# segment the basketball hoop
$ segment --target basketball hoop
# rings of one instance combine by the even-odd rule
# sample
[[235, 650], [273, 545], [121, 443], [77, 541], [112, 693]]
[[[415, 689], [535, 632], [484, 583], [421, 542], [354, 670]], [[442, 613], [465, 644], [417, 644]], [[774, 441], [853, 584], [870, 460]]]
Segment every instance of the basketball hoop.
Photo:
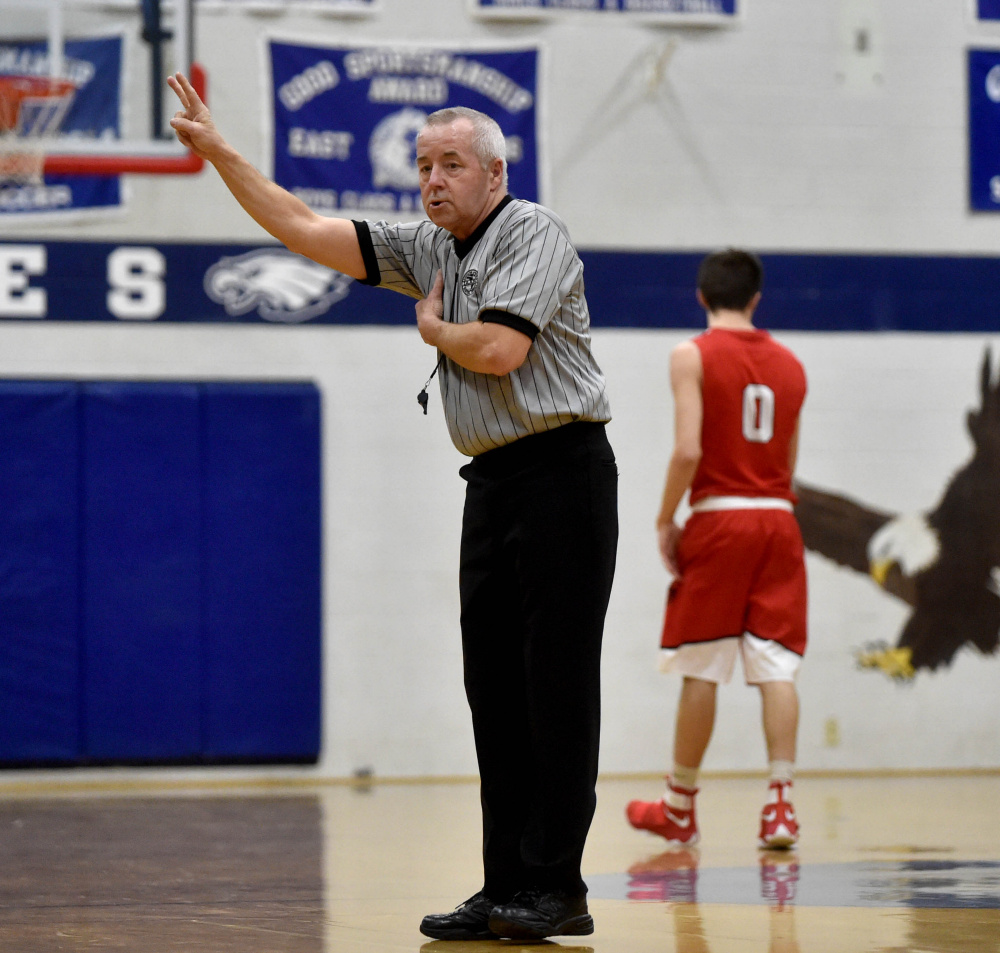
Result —
[[0, 77], [0, 184], [43, 184], [46, 142], [57, 134], [75, 96], [77, 86], [72, 81], [39, 76], [3, 73]]

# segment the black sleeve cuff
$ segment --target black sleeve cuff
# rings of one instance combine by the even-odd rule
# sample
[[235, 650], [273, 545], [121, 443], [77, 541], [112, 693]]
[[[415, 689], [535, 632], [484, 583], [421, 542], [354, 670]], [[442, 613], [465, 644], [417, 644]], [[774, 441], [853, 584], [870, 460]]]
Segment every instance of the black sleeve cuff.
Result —
[[499, 323], [527, 335], [533, 342], [539, 332], [539, 328], [523, 317], [502, 310], [488, 309], [480, 313], [479, 318], [483, 323]]
[[366, 272], [366, 277], [359, 282], [371, 286], [378, 286], [381, 281], [381, 275], [370, 234], [367, 222], [352, 220], [357, 236], [362, 257]]

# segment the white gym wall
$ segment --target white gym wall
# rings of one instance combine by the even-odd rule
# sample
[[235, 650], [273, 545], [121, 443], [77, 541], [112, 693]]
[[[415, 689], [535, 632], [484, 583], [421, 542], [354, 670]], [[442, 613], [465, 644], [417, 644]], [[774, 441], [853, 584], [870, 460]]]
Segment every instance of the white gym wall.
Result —
[[[541, 139], [548, 187], [543, 199], [565, 219], [578, 246], [591, 249], [698, 251], [731, 244], [769, 251], [992, 255], [1000, 245], [1000, 218], [967, 211], [965, 49], [1000, 45], [1000, 31], [975, 22], [963, 4], [931, 0], [746, 0], [743, 22], [727, 28], [674, 29], [588, 15], [530, 23], [495, 23], [471, 19], [465, 0], [382, 0], [373, 15], [353, 17], [247, 9], [237, 3], [204, 2], [196, 19], [196, 56], [207, 68], [213, 117], [235, 146], [267, 169], [265, 37], [327, 40], [334, 45], [412, 43], [479, 46], [537, 43], [542, 50]], [[0, 321], [0, 376], [314, 379], [324, 394], [325, 436], [324, 743], [318, 774], [339, 777], [367, 767], [380, 776], [469, 775], [476, 770], [462, 687], [456, 563], [463, 488], [433, 387], [428, 418], [414, 400], [435, 361], [414, 330], [405, 328], [50, 324]], [[963, 420], [978, 399], [977, 374], [985, 345], [1000, 351], [1000, 335], [799, 333], [778, 335], [800, 354], [810, 378], [799, 467], [801, 479], [891, 511], [929, 509], [971, 450]], [[903, 685], [855, 667], [853, 653], [875, 634], [892, 643], [906, 618], [906, 608], [865, 579], [810, 555], [812, 643], [801, 674], [800, 769], [852, 770], [1000, 766], [999, 659], [963, 651], [951, 667]], [[683, 332], [597, 329], [594, 350], [607, 375], [615, 418], [609, 430], [621, 471], [621, 535], [618, 572], [606, 632], [602, 767], [605, 772], [652, 772], [667, 767], [677, 682], [654, 671], [667, 576], [657, 556], [653, 526], [673, 429], [666, 360]], [[15, 224], [2, 240], [257, 242], [266, 238], [209, 170], [197, 177], [131, 177], [122, 214], [67, 224]], [[761, 770], [764, 762], [756, 693], [736, 683], [724, 692], [706, 770]], [[767, 326], [766, 287], [759, 323]]]

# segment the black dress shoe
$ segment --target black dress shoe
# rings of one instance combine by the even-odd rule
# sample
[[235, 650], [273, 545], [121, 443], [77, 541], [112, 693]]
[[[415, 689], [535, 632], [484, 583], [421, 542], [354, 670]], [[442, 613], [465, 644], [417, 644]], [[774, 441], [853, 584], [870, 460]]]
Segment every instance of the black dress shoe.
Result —
[[589, 914], [585, 896], [571, 896], [562, 892], [546, 892], [538, 890], [526, 890], [518, 893], [509, 903], [498, 906], [492, 911], [488, 921], [490, 930], [500, 937], [521, 940], [531, 940], [560, 935], [573, 936], [588, 935], [594, 932], [593, 920]]
[[458, 906], [451, 913], [426, 915], [420, 924], [420, 932], [428, 937], [444, 940], [486, 940], [499, 938], [489, 927], [490, 914], [496, 905], [480, 891]]

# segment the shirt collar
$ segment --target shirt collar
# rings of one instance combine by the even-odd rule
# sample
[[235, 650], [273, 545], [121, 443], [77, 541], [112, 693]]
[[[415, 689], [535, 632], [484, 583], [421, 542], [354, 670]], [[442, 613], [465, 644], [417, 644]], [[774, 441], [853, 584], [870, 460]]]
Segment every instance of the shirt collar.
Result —
[[498, 215], [514, 198], [507, 193], [498, 204], [466, 239], [460, 241], [457, 237], [453, 239], [456, 254], [460, 261], [468, 255]]

